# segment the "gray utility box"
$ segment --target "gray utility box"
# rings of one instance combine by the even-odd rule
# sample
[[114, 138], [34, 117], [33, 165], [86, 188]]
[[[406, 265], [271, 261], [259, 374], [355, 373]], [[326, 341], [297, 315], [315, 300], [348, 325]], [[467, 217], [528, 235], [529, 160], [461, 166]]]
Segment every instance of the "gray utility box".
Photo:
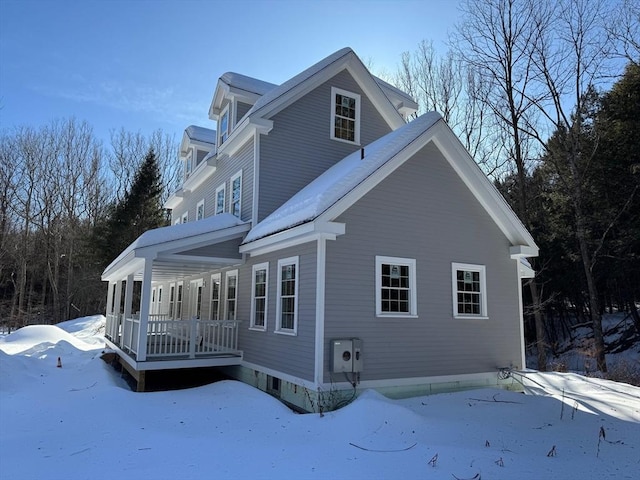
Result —
[[331, 369], [332, 372], [361, 372], [363, 368], [362, 340], [357, 338], [349, 339], [336, 339], [331, 341], [331, 356], [332, 360]]

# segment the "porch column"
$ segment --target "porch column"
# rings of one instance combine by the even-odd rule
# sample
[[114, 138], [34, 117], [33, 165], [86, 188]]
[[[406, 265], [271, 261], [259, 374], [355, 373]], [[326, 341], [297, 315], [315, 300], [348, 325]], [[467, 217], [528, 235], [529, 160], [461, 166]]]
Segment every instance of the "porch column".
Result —
[[152, 275], [152, 266], [153, 260], [146, 258], [144, 262], [144, 268], [141, 292], [140, 309], [140, 320], [137, 344], [137, 361], [146, 361], [148, 324], [150, 308], [150, 302]]
[[108, 283], [107, 299], [106, 306], [106, 316], [107, 316], [113, 313], [113, 304], [114, 286], [115, 284], [110, 281]]
[[122, 295], [122, 280], [118, 280], [115, 285], [115, 300], [113, 313], [116, 314], [118, 321], [120, 321], [121, 305]]
[[133, 295], [134, 279], [134, 274], [129, 274], [126, 279], [125, 295], [124, 316], [126, 318], [131, 318], [132, 308]]

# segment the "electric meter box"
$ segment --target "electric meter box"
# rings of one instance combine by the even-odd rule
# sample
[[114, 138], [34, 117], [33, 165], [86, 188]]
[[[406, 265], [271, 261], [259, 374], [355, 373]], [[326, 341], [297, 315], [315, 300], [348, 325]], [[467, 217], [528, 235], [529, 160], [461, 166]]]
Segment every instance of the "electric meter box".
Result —
[[361, 372], [363, 367], [362, 344], [362, 340], [357, 338], [349, 339], [336, 339], [331, 341], [331, 356], [332, 360], [331, 371], [335, 373], [340, 372]]

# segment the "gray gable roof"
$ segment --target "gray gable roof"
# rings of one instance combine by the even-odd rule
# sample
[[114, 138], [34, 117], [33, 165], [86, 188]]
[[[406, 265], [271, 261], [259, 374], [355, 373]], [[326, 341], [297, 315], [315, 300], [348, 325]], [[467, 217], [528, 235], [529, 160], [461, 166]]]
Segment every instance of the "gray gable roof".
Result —
[[245, 239], [244, 244], [315, 219], [375, 172], [404, 148], [411, 144], [414, 140], [442, 118], [437, 112], [430, 112], [364, 147], [364, 159], [361, 159], [361, 151], [354, 152], [330, 168], [305, 187], [251, 230]]
[[189, 138], [189, 139], [215, 145], [216, 141], [216, 131], [211, 129], [206, 128], [194, 125], [190, 125], [190, 126], [186, 128], [185, 132]]

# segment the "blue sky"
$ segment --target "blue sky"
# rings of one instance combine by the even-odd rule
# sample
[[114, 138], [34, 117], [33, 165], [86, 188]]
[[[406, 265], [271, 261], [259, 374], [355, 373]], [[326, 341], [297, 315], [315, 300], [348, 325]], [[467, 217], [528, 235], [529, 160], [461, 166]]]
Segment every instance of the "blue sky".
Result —
[[162, 0], [0, 0], [0, 129], [10, 129], [19, 125], [42, 126], [54, 119], [74, 117], [92, 125], [97, 136], [108, 143], [109, 130], [122, 128], [146, 134], [159, 128], [179, 139], [187, 125], [194, 124], [214, 128], [207, 112], [218, 77], [229, 70], [275, 83], [280, 83], [342, 47], [349, 46], [366, 62], [371, 61], [375, 71], [395, 72], [403, 51], [414, 50], [422, 39], [432, 40], [435, 46], [444, 50], [447, 34], [458, 20], [457, 0], [388, 1], [280, 0], [270, 1]]

